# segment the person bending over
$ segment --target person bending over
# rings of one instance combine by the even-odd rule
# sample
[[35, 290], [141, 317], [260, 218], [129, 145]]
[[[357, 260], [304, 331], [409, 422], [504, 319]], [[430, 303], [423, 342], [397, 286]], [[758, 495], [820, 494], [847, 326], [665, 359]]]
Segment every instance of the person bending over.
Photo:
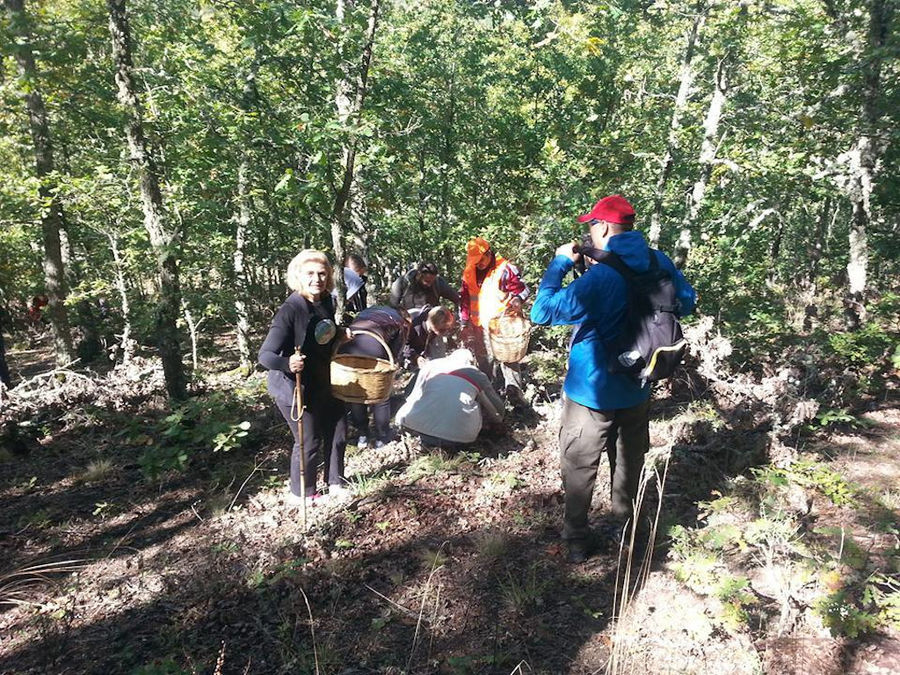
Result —
[[467, 349], [453, 351], [449, 356], [424, 363], [419, 373], [412, 393], [397, 413], [396, 422], [407, 430], [420, 435], [424, 444], [445, 447], [457, 447], [474, 442], [484, 427], [496, 429], [502, 427], [503, 402], [494, 390], [488, 377], [474, 365], [474, 357]]
[[[349, 330], [353, 337], [338, 348], [338, 353], [366, 356], [389, 360], [390, 357], [378, 337], [387, 345], [395, 362], [399, 360], [401, 351], [406, 343], [410, 327], [410, 318], [405, 310], [376, 305], [363, 310], [351, 322]], [[391, 409], [389, 400], [371, 406], [374, 425], [374, 443], [377, 448], [393, 440], [394, 433], [390, 426]], [[361, 449], [368, 446], [370, 434], [368, 406], [364, 404], [352, 403], [350, 407], [350, 418], [360, 435], [356, 446]], [[377, 338], [367, 333], [376, 334]]]
[[411, 371], [419, 370], [421, 359], [439, 358], [446, 355], [446, 347], [442, 338], [450, 334], [455, 326], [455, 317], [450, 310], [442, 306], [424, 308], [413, 317], [407, 344], [403, 351], [404, 367]]

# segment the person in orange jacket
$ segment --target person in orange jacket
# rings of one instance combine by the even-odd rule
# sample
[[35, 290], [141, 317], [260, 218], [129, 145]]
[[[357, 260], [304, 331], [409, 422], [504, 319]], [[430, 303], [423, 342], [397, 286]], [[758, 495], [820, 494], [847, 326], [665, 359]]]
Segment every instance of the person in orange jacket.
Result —
[[[489, 376], [493, 376], [496, 366], [486, 329], [492, 319], [507, 313], [521, 315], [523, 302], [528, 297], [529, 292], [516, 267], [493, 250], [489, 242], [481, 237], [474, 237], [467, 242], [467, 262], [463, 273], [460, 294], [460, 320], [463, 338], [475, 355], [479, 368]], [[522, 382], [518, 364], [499, 363], [507, 399], [519, 404], [522, 400]]]

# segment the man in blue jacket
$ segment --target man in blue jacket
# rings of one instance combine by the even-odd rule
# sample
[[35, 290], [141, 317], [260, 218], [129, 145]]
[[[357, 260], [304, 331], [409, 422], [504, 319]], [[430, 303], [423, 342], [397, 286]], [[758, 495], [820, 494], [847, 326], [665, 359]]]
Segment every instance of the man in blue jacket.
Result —
[[[579, 258], [573, 243], [560, 245], [544, 275], [531, 311], [532, 322], [540, 324], [575, 325], [565, 382], [560, 434], [560, 456], [565, 502], [563, 537], [568, 545], [568, 560], [582, 563], [588, 556], [588, 516], [600, 458], [605, 451], [611, 463], [611, 507], [614, 515], [625, 522], [632, 517], [645, 455], [649, 447], [649, 384], [642, 385], [629, 375], [608, 373], [606, 348], [622, 330], [626, 312], [627, 292], [626, 282], [619, 272], [606, 264], [595, 264], [573, 282], [563, 288], [563, 279]], [[651, 255], [655, 255], [660, 267], [671, 272], [679, 304], [679, 315], [689, 314], [695, 306], [696, 293], [666, 255], [648, 247], [641, 233], [633, 230], [635, 213], [629, 202], [617, 194], [599, 200], [590, 212], [579, 217], [579, 221], [588, 224], [594, 247], [616, 253], [628, 267], [639, 273], [648, 270]]]

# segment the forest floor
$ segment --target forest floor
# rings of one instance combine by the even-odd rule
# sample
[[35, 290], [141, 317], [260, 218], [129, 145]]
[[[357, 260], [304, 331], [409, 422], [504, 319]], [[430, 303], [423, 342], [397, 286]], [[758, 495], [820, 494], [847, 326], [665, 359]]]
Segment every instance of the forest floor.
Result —
[[[826, 428], [798, 428], [787, 451], [773, 432], [764, 396], [755, 412], [745, 399], [715, 395], [715, 387], [685, 387], [680, 397], [658, 395], [651, 430], [646, 511], [652, 516], [663, 493], [653, 558], [629, 564], [611, 539], [584, 565], [568, 565], [558, 532], [562, 513], [557, 451], [559, 377], [548, 377], [538, 361], [530, 363], [532, 406], [510, 414], [508, 431], [457, 454], [425, 449], [408, 436], [377, 450], [347, 449], [354, 497], [310, 507], [306, 532], [298, 508], [284, 504], [289, 432], [265, 394], [262, 374], [244, 378], [206, 363], [202, 389], [174, 413], [166, 406], [158, 368], [139, 360], [127, 374], [89, 377], [58, 373], [6, 394], [7, 417], [16, 413], [28, 434], [0, 450], [0, 672], [5, 673], [690, 673], [900, 673], [898, 534], [900, 506], [900, 404], [882, 399]], [[607, 533], [609, 474], [605, 461], [600, 467], [592, 517], [596, 530]], [[34, 354], [10, 353], [14, 371], [25, 361], [34, 373]], [[773, 456], [790, 451], [791, 463], [773, 464]]]

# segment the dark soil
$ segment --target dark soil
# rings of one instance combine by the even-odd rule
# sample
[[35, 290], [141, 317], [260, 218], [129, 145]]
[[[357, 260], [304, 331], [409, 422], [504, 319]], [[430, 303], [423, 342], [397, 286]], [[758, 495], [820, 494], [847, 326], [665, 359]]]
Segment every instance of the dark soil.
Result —
[[[619, 672], [816, 672], [784, 666], [815, 654], [851, 673], [898, 672], [897, 634], [883, 632], [844, 643], [821, 633], [796, 643], [759, 640], [763, 630], [724, 630], [711, 603], [676, 581], [667, 561], [667, 540], [661, 532], [648, 574], [629, 586], [635, 597], [619, 621], [615, 617], [627, 568], [610, 540], [584, 565], [567, 565], [558, 533], [562, 497], [556, 453], [557, 405], [538, 394], [528, 412], [512, 412], [507, 435], [482, 439], [463, 454], [426, 450], [407, 437], [382, 449], [350, 453], [347, 467], [357, 489], [351, 501], [313, 506], [305, 532], [298, 509], [284, 504], [289, 432], [263, 393], [258, 373], [247, 384], [234, 373], [208, 374], [205, 393], [251, 391], [240, 417], [252, 423], [244, 443], [226, 452], [194, 452], [183, 471], [168, 471], [151, 481], [141, 469], [140, 454], [166, 439], [135, 434], [134, 428], [158, 429], [167, 411], [160, 395], [149, 395], [120, 409], [82, 403], [53, 409], [31, 427], [30, 453], [0, 455], [0, 629], [0, 673], [19, 673], [248, 673], [588, 673], [603, 672], [615, 650]], [[718, 429], [685, 416], [689, 402], [664, 397], [657, 403], [651, 458], [670, 457], [661, 519], [667, 524], [697, 525], [697, 502], [714, 498], [727, 479], [767, 460], [767, 436], [764, 426], [730, 424]], [[880, 430], [852, 430], [828, 438], [841, 470], [874, 490], [898, 492], [900, 411], [890, 407], [876, 414]], [[608, 469], [601, 464], [593, 519], [598, 531], [607, 531]], [[895, 512], [859, 515], [854, 525], [869, 533], [875, 518], [897, 518]], [[646, 508], [653, 513], [657, 500], [652, 483]]]

